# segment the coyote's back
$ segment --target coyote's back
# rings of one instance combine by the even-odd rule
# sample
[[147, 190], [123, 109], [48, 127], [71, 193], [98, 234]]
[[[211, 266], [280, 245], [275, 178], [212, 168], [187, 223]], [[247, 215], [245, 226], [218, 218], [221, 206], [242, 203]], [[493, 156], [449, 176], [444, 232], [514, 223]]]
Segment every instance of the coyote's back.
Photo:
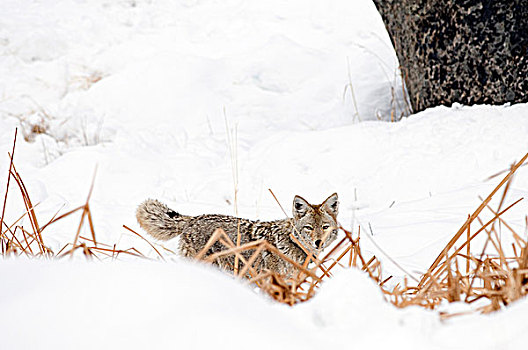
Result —
[[[157, 239], [166, 240], [180, 236], [179, 248], [182, 255], [193, 258], [201, 252], [216, 229], [220, 228], [235, 242], [240, 231], [241, 244], [263, 239], [273, 245], [282, 253], [299, 263], [303, 263], [307, 255], [305, 251], [316, 253], [326, 247], [336, 239], [337, 233], [338, 196], [334, 193], [321, 204], [317, 205], [310, 204], [300, 196], [295, 196], [293, 203], [293, 218], [271, 221], [256, 221], [224, 215], [207, 214], [198, 216], [189, 216], [180, 214], [157, 200], [149, 199], [143, 202], [137, 209], [136, 216], [140, 225], [144, 230]], [[266, 269], [284, 274], [291, 274], [295, 271], [293, 265], [285, 261], [277, 255], [264, 250], [254, 263], [255, 270], [261, 271]], [[233, 270], [234, 264], [234, 256], [217, 258], [215, 263], [227, 270]], [[206, 256], [226, 249], [221, 243], [217, 242], [208, 249]], [[253, 251], [247, 251], [242, 254], [247, 260]], [[302, 248], [296, 241], [302, 243]]]

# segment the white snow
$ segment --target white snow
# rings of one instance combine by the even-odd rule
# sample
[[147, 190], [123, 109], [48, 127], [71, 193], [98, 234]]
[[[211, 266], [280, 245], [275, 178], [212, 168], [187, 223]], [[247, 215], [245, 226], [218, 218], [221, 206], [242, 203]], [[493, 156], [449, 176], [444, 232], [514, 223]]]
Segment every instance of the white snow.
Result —
[[[501, 180], [488, 177], [507, 168], [528, 151], [528, 105], [435, 107], [396, 123], [388, 123], [393, 107], [399, 116], [404, 105], [397, 60], [379, 14], [369, 0], [299, 1], [143, 1], [5, 0], [0, 3], [0, 153], [0, 195], [3, 199], [15, 126], [20, 128], [14, 160], [43, 222], [84, 203], [96, 168], [95, 187], [90, 203], [98, 240], [125, 248], [133, 246], [156, 257], [148, 245], [122, 228], [123, 224], [139, 230], [134, 217], [135, 206], [148, 197], [160, 199], [184, 214], [235, 213], [232, 160], [237, 159], [238, 213], [247, 218], [271, 219], [285, 216], [268, 191], [272, 189], [287, 212], [296, 193], [315, 203], [338, 191], [340, 198], [340, 223], [356, 231], [358, 226], [400, 264], [417, 276], [424, 271], [484, 196]], [[378, 289], [367, 277], [356, 271], [342, 271], [326, 282], [312, 301], [292, 308], [276, 304], [218, 271], [180, 260], [163, 263], [135, 261], [98, 263], [9, 260], [0, 263], [1, 348], [12, 349], [37, 348], [234, 348], [239, 344], [259, 348], [384, 347], [414, 349], [437, 348], [519, 349], [526, 326], [527, 300], [521, 300], [504, 311], [489, 316], [473, 315], [441, 321], [437, 313], [416, 308], [397, 309], [384, 301]], [[44, 231], [44, 240], [54, 251], [73, 240], [79, 216], [64, 220]], [[528, 169], [520, 168], [508, 197], [509, 202], [528, 195]], [[17, 187], [11, 186], [6, 214], [8, 224], [25, 212]], [[402, 273], [365, 237], [361, 248], [381, 259], [386, 272], [401, 278]], [[523, 201], [505, 219], [526, 236], [524, 222], [528, 207]], [[33, 133], [37, 124], [45, 133]], [[176, 241], [165, 245], [176, 250]]]

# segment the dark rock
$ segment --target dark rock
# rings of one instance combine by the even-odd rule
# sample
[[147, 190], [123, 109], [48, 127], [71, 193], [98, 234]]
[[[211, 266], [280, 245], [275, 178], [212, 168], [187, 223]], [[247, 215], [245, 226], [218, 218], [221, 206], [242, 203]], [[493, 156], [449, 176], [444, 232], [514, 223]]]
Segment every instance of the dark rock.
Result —
[[455, 102], [468, 105], [475, 104], [496, 104], [528, 102], [528, 52], [528, 0], [497, 1], [493, 0], [374, 0], [387, 28], [406, 78], [406, 84], [414, 112], [436, 105], [450, 105]]

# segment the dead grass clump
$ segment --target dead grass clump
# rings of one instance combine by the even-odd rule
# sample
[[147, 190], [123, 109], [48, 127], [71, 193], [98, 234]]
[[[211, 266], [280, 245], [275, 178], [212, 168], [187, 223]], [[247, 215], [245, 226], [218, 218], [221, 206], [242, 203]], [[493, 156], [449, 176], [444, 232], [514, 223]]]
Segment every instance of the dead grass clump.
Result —
[[[35, 207], [20, 174], [13, 163], [17, 134], [16, 130], [12, 150], [9, 154], [10, 160], [9, 171], [0, 219], [0, 257], [16, 257], [23, 256], [31, 258], [61, 258], [72, 255], [76, 252], [81, 252], [88, 259], [115, 259], [122, 254], [134, 257], [147, 258], [136, 248], [118, 249], [115, 244], [111, 245], [97, 242], [89, 202], [93, 188], [93, 181], [85, 203], [61, 215], [56, 214], [42, 226], [35, 213]], [[80, 220], [72, 243], [68, 243], [56, 252], [46, 245], [43, 238], [43, 233], [48, 227], [57, 222], [80, 212]], [[5, 219], [5, 213], [9, 189], [12, 179], [16, 182], [26, 210], [15, 222], [8, 224]], [[29, 229], [20, 224], [26, 216], [29, 221]], [[86, 237], [81, 234], [86, 225], [90, 237]], [[143, 239], [140, 234], [134, 233]]]
[[[382, 279], [381, 263], [374, 256], [367, 260], [363, 257], [359, 243], [359, 236], [354, 240], [350, 232], [341, 228], [346, 236], [331, 247], [330, 251], [322, 256], [315, 256], [309, 252], [305, 261], [301, 264], [280, 252], [276, 247], [264, 240], [255, 241], [241, 245], [236, 245], [221, 228], [216, 230], [202, 250], [195, 258], [206, 263], [212, 263], [223, 257], [230, 256], [237, 257], [240, 264], [239, 270], [233, 272], [237, 278], [247, 278], [249, 283], [254, 285], [279, 302], [291, 305], [309, 300], [315, 293], [320, 284], [323, 280], [332, 276], [332, 270], [338, 265], [342, 267], [357, 267], [367, 272], [380, 286], [391, 278]], [[293, 265], [296, 271], [292, 276], [286, 276], [273, 271], [257, 271], [254, 264], [264, 251], [274, 254]], [[225, 250], [206, 256], [207, 250], [217, 242], [224, 246]], [[249, 259], [244, 258], [243, 252], [250, 252]]]
[[[484, 313], [498, 310], [523, 297], [528, 294], [528, 243], [501, 217], [524, 198], [519, 199], [504, 208], [506, 197], [515, 172], [522, 166], [528, 157], [527, 153], [518, 163], [514, 164], [503, 179], [468, 218], [440, 253], [416, 286], [406, 287], [392, 291], [392, 302], [397, 306], [419, 305], [433, 309], [443, 301], [453, 302], [460, 301], [470, 304], [479, 301], [482, 305], [475, 309]], [[495, 195], [504, 187], [497, 210], [492, 209], [489, 204]], [[476, 237], [484, 235], [485, 239], [481, 249], [473, 250], [471, 246]], [[487, 221], [480, 217], [485, 208], [493, 216]], [[509, 234], [508, 238], [497, 229], [499, 225], [505, 228]], [[512, 245], [504, 246], [503, 242], [509, 238]]]

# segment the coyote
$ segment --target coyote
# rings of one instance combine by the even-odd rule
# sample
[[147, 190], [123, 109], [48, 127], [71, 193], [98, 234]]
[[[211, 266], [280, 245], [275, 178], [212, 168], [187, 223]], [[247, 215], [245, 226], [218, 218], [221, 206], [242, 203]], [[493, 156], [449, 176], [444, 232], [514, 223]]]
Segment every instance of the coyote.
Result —
[[[316, 254], [333, 242], [337, 236], [338, 195], [334, 193], [321, 204], [313, 206], [300, 196], [295, 196], [293, 202], [293, 219], [286, 219], [271, 221], [256, 221], [224, 215], [207, 214], [198, 216], [187, 216], [178, 213], [157, 200], [148, 199], [138, 206], [136, 216], [139, 224], [144, 230], [157, 239], [166, 240], [180, 236], [179, 249], [183, 256], [193, 258], [199, 254], [217, 228], [223, 229], [233, 242], [236, 242], [238, 232], [240, 232], [240, 245], [262, 239], [276, 247], [279, 251], [298, 263], [303, 264], [307, 256], [307, 252]], [[291, 276], [296, 270], [293, 265], [273, 253], [264, 250], [252, 266], [258, 271], [268, 270]], [[216, 259], [215, 264], [228, 271], [234, 271], [234, 256], [227, 256]], [[206, 256], [227, 249], [217, 241], [208, 251]], [[247, 251], [241, 254], [248, 260], [254, 251]]]

